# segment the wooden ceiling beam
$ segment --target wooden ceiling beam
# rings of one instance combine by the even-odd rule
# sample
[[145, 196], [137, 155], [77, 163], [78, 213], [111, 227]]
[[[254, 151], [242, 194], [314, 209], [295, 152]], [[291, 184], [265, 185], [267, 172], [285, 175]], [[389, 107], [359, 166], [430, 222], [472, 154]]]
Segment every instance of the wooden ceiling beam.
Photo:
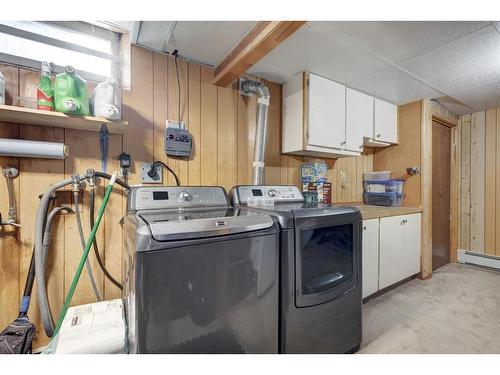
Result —
[[215, 69], [215, 73], [214, 84], [225, 87], [249, 69], [272, 50], [306, 23], [303, 21], [260, 21], [224, 58], [221, 62]]

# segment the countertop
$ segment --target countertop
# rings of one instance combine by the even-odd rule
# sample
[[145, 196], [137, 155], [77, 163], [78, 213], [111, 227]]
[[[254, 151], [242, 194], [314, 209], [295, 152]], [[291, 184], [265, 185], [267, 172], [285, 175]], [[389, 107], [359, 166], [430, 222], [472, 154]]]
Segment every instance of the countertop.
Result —
[[333, 204], [333, 206], [352, 206], [358, 208], [361, 212], [362, 216], [364, 220], [369, 219], [412, 214], [416, 213], [420, 213], [423, 211], [422, 208], [414, 206], [390, 207], [372, 205], [368, 205], [360, 203], [345, 203], [343, 204]]

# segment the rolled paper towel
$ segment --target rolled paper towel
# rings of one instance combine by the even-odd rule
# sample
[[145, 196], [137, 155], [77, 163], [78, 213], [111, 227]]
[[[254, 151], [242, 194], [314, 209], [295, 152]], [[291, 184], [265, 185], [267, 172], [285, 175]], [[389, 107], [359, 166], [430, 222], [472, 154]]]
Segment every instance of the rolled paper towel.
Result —
[[0, 138], [0, 156], [20, 157], [37, 158], [59, 159], [63, 159], [69, 155], [69, 147], [63, 143], [45, 142], [37, 141], [21, 140]]

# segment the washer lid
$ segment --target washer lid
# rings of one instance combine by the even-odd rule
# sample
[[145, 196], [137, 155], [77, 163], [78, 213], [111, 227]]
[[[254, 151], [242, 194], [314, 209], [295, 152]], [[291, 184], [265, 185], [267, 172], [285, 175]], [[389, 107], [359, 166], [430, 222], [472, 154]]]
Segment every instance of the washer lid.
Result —
[[138, 215], [148, 226], [153, 238], [157, 241], [167, 241], [200, 238], [233, 234], [265, 229], [272, 227], [274, 222], [270, 215], [246, 211], [228, 207], [230, 208], [198, 209], [158, 210], [138, 211]]

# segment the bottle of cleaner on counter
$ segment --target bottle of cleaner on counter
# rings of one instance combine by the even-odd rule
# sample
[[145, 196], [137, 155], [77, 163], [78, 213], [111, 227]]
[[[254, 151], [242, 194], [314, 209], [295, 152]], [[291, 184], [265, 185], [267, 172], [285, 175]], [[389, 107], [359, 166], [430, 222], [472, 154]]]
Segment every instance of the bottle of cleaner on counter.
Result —
[[121, 117], [121, 113], [120, 94], [118, 86], [114, 77], [108, 77], [105, 81], [98, 84], [92, 93], [90, 101], [90, 105], [93, 116], [100, 116], [110, 120], [119, 120]]
[[39, 84], [37, 88], [37, 108], [43, 110], [54, 111], [54, 91], [52, 82], [51, 78], [52, 68], [48, 62], [44, 61], [41, 67], [41, 74]]
[[5, 105], [5, 79], [1, 72], [0, 73], [0, 105]]
[[54, 93], [55, 99], [55, 107], [56, 111], [75, 115], [89, 115], [89, 100], [87, 88], [87, 82], [82, 78], [76, 74], [75, 69], [71, 66], [66, 66], [64, 72], [59, 74], [56, 76]]

